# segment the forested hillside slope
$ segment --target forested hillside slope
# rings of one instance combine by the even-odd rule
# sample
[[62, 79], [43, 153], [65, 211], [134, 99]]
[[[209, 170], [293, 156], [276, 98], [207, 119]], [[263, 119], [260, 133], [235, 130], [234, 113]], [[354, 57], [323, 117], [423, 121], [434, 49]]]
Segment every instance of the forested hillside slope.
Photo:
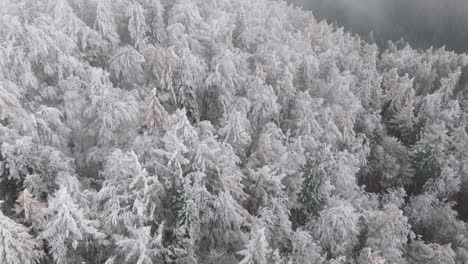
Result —
[[394, 43], [389, 50], [382, 50], [324, 22], [317, 22], [310, 13], [288, 6], [283, 1], [247, 0], [4, 0], [0, 2], [0, 197], [0, 264], [54, 263], [121, 264], [180, 263], [267, 264], [357, 263], [362, 264], [398, 263], [435, 264], [468, 263], [467, 219], [468, 191], [468, 136], [466, 131], [468, 107], [468, 57], [443, 50], [416, 51], [403, 43]]

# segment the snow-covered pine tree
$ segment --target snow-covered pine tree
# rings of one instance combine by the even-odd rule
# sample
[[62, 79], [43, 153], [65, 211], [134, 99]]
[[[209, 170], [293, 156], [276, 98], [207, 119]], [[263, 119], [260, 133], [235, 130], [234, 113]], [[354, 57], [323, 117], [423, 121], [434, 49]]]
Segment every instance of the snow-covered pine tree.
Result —
[[2, 263], [21, 264], [33, 264], [40, 263], [45, 256], [45, 254], [42, 250], [42, 245], [39, 240], [38, 240], [29, 234], [29, 230], [24, 226], [17, 223], [0, 212], [0, 260]]
[[252, 230], [251, 237], [250, 241], [246, 244], [245, 248], [237, 253], [243, 257], [239, 264], [267, 264], [269, 260], [270, 256], [271, 250], [266, 240], [264, 232], [265, 232], [264, 228], [260, 228]]
[[76, 258], [80, 259], [79, 249], [86, 250], [90, 245], [89, 241], [94, 241], [99, 244], [106, 237], [97, 228], [97, 222], [90, 220], [83, 210], [73, 199], [69, 194], [67, 188], [62, 187], [49, 199], [48, 206], [48, 219], [43, 231], [40, 233], [40, 238], [45, 240], [50, 253], [56, 263], [68, 263], [70, 259]]
[[149, 226], [137, 228], [130, 228], [130, 238], [122, 237], [118, 237], [116, 244], [119, 249], [118, 254], [124, 256], [120, 259], [119, 257], [110, 257], [104, 264], [121, 263], [152, 264], [158, 261], [163, 261], [163, 255], [164, 251], [162, 243], [162, 236], [163, 224], [161, 224], [154, 238], [151, 234], [151, 227]]
[[20, 222], [30, 225], [34, 229], [38, 229], [43, 227], [43, 225], [46, 221], [46, 205], [40, 201], [35, 197], [26, 189], [20, 193], [16, 202], [15, 211], [16, 215]]
[[113, 45], [116, 45], [121, 41], [117, 31], [117, 26], [115, 22], [115, 14], [112, 9], [112, 2], [108, 0], [98, 0], [97, 4], [95, 12], [96, 12], [96, 18], [94, 23], [94, 27], [99, 33], [103, 38]]

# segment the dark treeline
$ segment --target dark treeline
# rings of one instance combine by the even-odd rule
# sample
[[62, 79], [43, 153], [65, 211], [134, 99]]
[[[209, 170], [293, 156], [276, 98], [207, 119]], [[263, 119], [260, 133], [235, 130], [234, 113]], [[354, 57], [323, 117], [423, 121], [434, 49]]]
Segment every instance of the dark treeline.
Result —
[[466, 27], [468, 23], [468, 1], [462, 0], [379, 0], [288, 0], [307, 9], [312, 10], [317, 18], [326, 19], [366, 37], [372, 30], [375, 41], [379, 44], [385, 44], [387, 40], [398, 40], [402, 38], [410, 42], [413, 47], [426, 49], [432, 46], [437, 48], [445, 45], [447, 49], [465, 53], [468, 49], [468, 31]]

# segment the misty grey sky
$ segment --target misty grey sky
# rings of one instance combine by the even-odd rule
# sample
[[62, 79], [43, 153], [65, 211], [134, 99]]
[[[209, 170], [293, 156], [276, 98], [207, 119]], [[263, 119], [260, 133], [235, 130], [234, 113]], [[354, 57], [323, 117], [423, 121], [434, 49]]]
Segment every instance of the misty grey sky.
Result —
[[388, 39], [398, 40], [402, 37], [409, 41], [413, 47], [426, 48], [431, 46], [438, 47], [446, 45], [448, 49], [463, 52], [468, 51], [468, 0], [288, 0], [294, 3], [312, 11], [317, 18], [325, 18], [364, 36], [368, 36], [369, 32], [373, 31], [375, 38], [381, 42]]

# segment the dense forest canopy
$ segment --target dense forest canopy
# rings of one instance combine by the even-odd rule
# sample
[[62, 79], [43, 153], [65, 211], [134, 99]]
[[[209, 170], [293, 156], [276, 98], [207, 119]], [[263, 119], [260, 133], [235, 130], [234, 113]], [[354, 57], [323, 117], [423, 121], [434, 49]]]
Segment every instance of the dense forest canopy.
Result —
[[287, 0], [291, 3], [313, 11], [316, 18], [326, 19], [367, 38], [372, 31], [372, 40], [382, 46], [386, 46], [388, 40], [398, 41], [402, 38], [410, 42], [413, 47], [425, 49], [432, 47], [438, 48], [444, 46], [448, 49], [460, 52], [468, 52], [468, 32], [466, 28], [468, 21], [468, 1], [464, 0]]
[[441, 264], [468, 263], [467, 219], [468, 191], [468, 57], [441, 49], [415, 50], [403, 42], [392, 43], [384, 50], [326, 22], [316, 20], [311, 13], [289, 6], [284, 1], [248, 0], [2, 0], [0, 6], [0, 264], [56, 263], [79, 264], [221, 263], [230, 264], [357, 263], [361, 264], [392, 263]]

